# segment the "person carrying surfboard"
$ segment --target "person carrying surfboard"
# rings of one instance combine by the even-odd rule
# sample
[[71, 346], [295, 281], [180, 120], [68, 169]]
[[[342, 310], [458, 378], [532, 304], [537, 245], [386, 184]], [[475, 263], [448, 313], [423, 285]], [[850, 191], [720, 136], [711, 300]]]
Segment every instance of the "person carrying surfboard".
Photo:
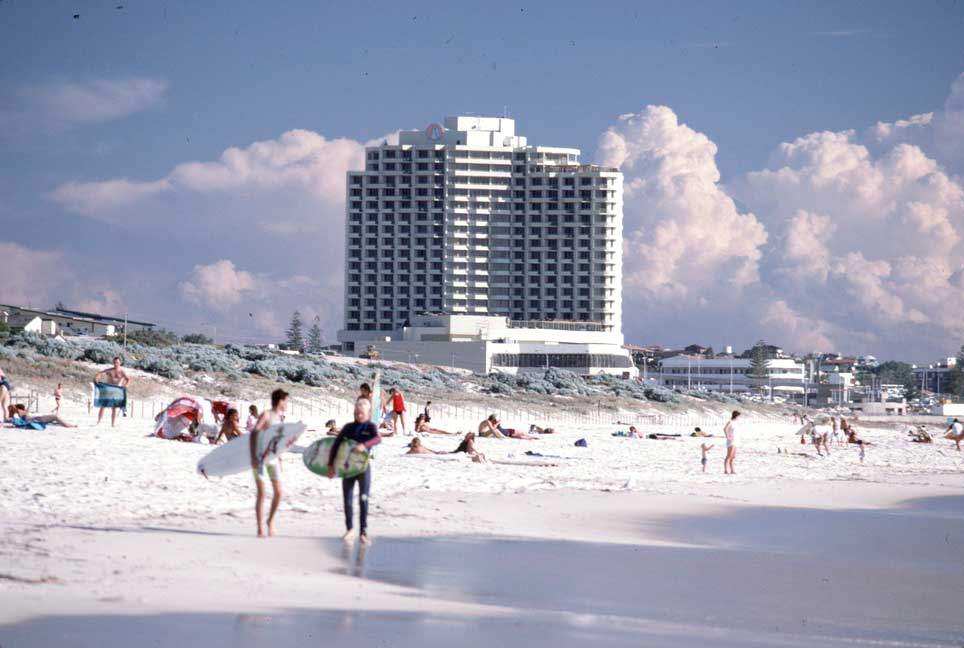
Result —
[[249, 444], [252, 469], [257, 489], [256, 496], [255, 510], [257, 522], [257, 533], [259, 537], [264, 537], [264, 529], [262, 523], [262, 518], [264, 494], [264, 478], [266, 474], [272, 483], [273, 494], [267, 521], [267, 529], [269, 537], [274, 535], [273, 521], [280, 503], [282, 492], [280, 479], [281, 475], [281, 461], [280, 457], [264, 462], [258, 457], [258, 435], [272, 426], [283, 423], [287, 407], [289, 394], [280, 388], [274, 390], [271, 394], [271, 410], [262, 413], [249, 437]]
[[[354, 441], [356, 445], [353, 451], [362, 453], [380, 443], [382, 439], [375, 424], [371, 422], [372, 400], [360, 396], [355, 402], [354, 411], [354, 421], [347, 424], [342, 428], [331, 447], [328, 460], [327, 476], [332, 479], [336, 473], [334, 464], [340, 445], [347, 440]], [[366, 546], [370, 542], [367, 530], [368, 504], [372, 478], [371, 464], [362, 474], [342, 480], [343, 499], [346, 530], [342, 540], [349, 542], [354, 538], [352, 499], [356, 481], [359, 487], [359, 541]]]

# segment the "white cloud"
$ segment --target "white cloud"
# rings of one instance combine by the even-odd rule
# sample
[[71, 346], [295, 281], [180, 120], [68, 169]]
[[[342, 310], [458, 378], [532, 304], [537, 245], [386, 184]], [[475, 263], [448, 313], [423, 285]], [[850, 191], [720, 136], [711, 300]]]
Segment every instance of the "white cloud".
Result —
[[786, 301], [779, 300], [767, 306], [763, 313], [761, 323], [771, 336], [772, 340], [792, 340], [797, 350], [804, 352], [831, 350], [835, 348], [835, 342], [829, 324], [823, 321], [803, 316], [792, 309]]
[[57, 187], [51, 194], [51, 198], [66, 208], [76, 212], [95, 217], [106, 222], [120, 223], [125, 221], [129, 215], [118, 211], [148, 197], [156, 195], [170, 189], [170, 182], [166, 179], [145, 182], [128, 180], [126, 177], [107, 181], [86, 183], [80, 182], [67, 182]]
[[0, 241], [0, 254], [2, 278], [0, 282], [0, 303], [15, 305], [27, 305], [46, 308], [58, 297], [58, 287], [63, 286], [68, 276], [64, 255], [58, 251], [43, 251], [30, 249], [14, 243]]
[[189, 278], [180, 284], [180, 292], [186, 301], [220, 310], [239, 303], [257, 288], [258, 281], [251, 273], [237, 269], [232, 261], [223, 259], [210, 264], [195, 266]]
[[91, 182], [70, 182], [59, 185], [50, 196], [66, 209], [108, 222], [118, 222], [117, 211], [161, 193], [170, 192], [207, 194], [212, 193], [242, 194], [253, 192], [300, 191], [328, 205], [340, 205], [344, 203], [345, 175], [348, 170], [364, 168], [364, 144], [350, 139], [328, 139], [317, 133], [301, 129], [284, 132], [278, 139], [255, 142], [244, 148], [232, 147], [224, 151], [217, 161], [188, 162], [177, 165], [166, 177], [154, 180], [132, 180], [125, 178]]
[[740, 212], [731, 198], [719, 184], [720, 176], [715, 160], [717, 146], [704, 135], [679, 122], [674, 112], [666, 106], [648, 106], [639, 113], [624, 115], [600, 137], [598, 156], [601, 165], [619, 167], [624, 173], [626, 243], [624, 247], [624, 273], [628, 296], [645, 300], [699, 301], [716, 289], [738, 290], [757, 282], [761, 247], [767, 239], [766, 231], [753, 214]]
[[59, 131], [83, 125], [103, 123], [150, 109], [160, 101], [169, 86], [168, 82], [160, 79], [137, 77], [116, 79], [96, 79], [88, 81], [61, 81], [27, 85], [18, 89], [10, 102], [12, 106], [3, 116], [4, 130], [9, 133], [26, 134], [39, 127], [51, 131]]

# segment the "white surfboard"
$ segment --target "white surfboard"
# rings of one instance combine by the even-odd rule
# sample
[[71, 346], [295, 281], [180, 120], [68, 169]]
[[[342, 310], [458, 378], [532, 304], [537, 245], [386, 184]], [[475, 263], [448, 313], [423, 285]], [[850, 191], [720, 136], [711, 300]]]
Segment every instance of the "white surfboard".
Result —
[[[217, 448], [203, 457], [197, 464], [197, 471], [206, 477], [223, 476], [239, 473], [251, 469], [250, 438], [249, 434], [245, 434]], [[306, 429], [305, 423], [287, 423], [271, 426], [259, 434], [257, 454], [261, 462], [269, 462], [289, 449]]]

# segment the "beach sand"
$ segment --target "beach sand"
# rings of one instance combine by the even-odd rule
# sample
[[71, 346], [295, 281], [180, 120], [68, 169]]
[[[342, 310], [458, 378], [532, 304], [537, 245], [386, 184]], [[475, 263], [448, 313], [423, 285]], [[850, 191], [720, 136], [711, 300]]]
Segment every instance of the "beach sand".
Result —
[[[118, 429], [92, 428], [86, 412], [66, 412], [85, 427], [37, 432], [2, 429], [4, 467], [0, 480], [0, 646], [206, 646], [387, 645], [668, 646], [961, 645], [964, 640], [964, 459], [947, 441], [928, 446], [909, 444], [901, 428], [881, 426], [859, 432], [874, 444], [861, 465], [855, 447], [839, 446], [825, 459], [798, 443], [794, 424], [745, 424], [735, 477], [723, 476], [721, 444], [712, 450], [708, 474], [699, 472], [699, 438], [662, 441], [613, 438], [606, 429], [566, 429], [535, 442], [480, 440], [480, 450], [502, 463], [479, 465], [465, 461], [402, 456], [407, 439], [388, 439], [376, 451], [370, 527], [376, 543], [367, 549], [343, 545], [340, 485], [309, 473], [294, 454], [284, 458], [285, 496], [275, 538], [255, 539], [250, 476], [205, 481], [193, 468], [210, 447], [148, 438], [149, 422], [123, 419]], [[428, 437], [429, 448], [452, 449], [456, 439]], [[586, 450], [572, 446], [580, 436], [590, 441]], [[554, 457], [526, 457], [526, 449]]]

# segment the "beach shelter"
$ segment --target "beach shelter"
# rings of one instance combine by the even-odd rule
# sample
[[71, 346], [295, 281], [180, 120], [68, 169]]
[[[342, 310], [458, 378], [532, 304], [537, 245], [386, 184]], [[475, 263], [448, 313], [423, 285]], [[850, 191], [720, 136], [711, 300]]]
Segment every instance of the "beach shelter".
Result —
[[193, 439], [197, 427], [203, 418], [203, 407], [200, 400], [189, 396], [181, 396], [176, 399], [156, 417], [154, 435], [166, 439]]

